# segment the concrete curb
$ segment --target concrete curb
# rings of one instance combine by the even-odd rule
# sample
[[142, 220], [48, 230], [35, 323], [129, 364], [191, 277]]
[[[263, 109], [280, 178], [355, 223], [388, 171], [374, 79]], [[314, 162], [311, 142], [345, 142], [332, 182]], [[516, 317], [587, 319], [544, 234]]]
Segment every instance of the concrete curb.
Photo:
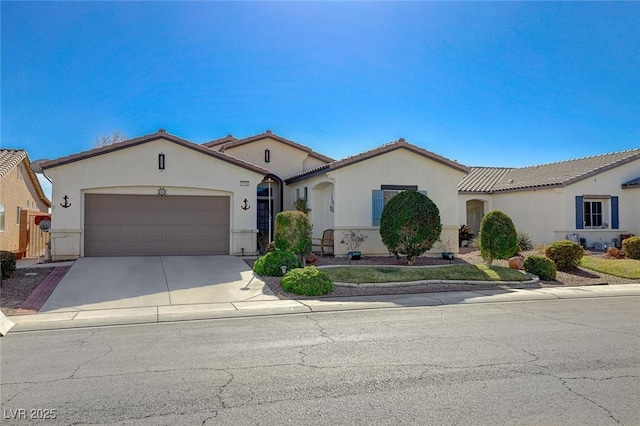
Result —
[[15, 323], [11, 331], [20, 332], [121, 325], [146, 324], [215, 319], [281, 315], [322, 312], [436, 306], [462, 304], [496, 303], [610, 297], [640, 296], [640, 284], [625, 284], [622, 285], [544, 288], [528, 289], [500, 289], [447, 292], [366, 296], [337, 297], [299, 300], [285, 300], [179, 305], [155, 306], [132, 308], [66, 312], [13, 316], [6, 320]]

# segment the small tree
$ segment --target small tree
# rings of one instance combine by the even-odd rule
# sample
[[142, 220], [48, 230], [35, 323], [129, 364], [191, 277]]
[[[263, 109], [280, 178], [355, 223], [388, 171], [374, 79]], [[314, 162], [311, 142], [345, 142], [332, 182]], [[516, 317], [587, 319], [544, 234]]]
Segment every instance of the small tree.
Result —
[[507, 259], [513, 256], [518, 250], [517, 237], [517, 233], [514, 225], [510, 217], [497, 209], [486, 214], [481, 221], [479, 233], [479, 243], [480, 253], [483, 259], [487, 264], [491, 264], [494, 259]]
[[118, 131], [114, 131], [112, 135], [103, 134], [102, 136], [96, 138], [93, 145], [94, 148], [100, 148], [120, 142], [124, 141], [128, 138], [125, 134]]
[[305, 213], [298, 211], [285, 211], [277, 214], [275, 218], [275, 223], [274, 244], [277, 249], [287, 251], [302, 256], [310, 253], [312, 245], [312, 227], [308, 217]]
[[415, 190], [408, 190], [402, 192], [389, 200], [383, 209], [380, 226], [380, 232], [383, 242], [390, 252], [398, 258], [402, 254], [407, 256], [408, 265], [413, 265], [416, 257], [430, 249], [439, 238], [442, 230], [439, 209], [431, 199]]

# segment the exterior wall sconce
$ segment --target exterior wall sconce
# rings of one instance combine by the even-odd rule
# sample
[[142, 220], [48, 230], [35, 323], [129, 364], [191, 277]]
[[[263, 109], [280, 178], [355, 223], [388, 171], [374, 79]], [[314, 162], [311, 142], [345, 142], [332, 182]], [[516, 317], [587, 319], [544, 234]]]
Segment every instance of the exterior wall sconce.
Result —
[[167, 192], [165, 188], [164, 187], [160, 187], [157, 192], [160, 197], [161, 197], [165, 196]]
[[265, 149], [264, 158], [265, 163], [269, 163], [270, 161], [270, 151], [269, 149]]
[[283, 276], [286, 275], [287, 271], [287, 269], [288, 269], [286, 265], [282, 265], [280, 268], [283, 275]]
[[158, 167], [161, 171], [165, 169], [165, 154], [161, 152], [158, 156]]
[[241, 206], [242, 209], [246, 211], [246, 210], [250, 209], [251, 206], [248, 205], [248, 200], [245, 198], [243, 202], [244, 202], [244, 205]]

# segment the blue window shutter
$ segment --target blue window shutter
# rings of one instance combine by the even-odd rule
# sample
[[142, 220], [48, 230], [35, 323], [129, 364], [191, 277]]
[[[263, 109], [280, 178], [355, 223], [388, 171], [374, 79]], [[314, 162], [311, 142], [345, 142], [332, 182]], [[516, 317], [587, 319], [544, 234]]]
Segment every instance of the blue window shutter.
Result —
[[372, 190], [372, 226], [380, 226], [380, 222], [382, 213], [384, 206], [384, 194], [382, 190]]
[[425, 190], [419, 190], [418, 192], [421, 194], [425, 195], [426, 197], [427, 195], [427, 191]]
[[576, 196], [575, 199], [576, 229], [584, 229], [584, 197], [582, 196]]
[[612, 196], [611, 199], [611, 225], [612, 229], [619, 229], [619, 200], [618, 196]]

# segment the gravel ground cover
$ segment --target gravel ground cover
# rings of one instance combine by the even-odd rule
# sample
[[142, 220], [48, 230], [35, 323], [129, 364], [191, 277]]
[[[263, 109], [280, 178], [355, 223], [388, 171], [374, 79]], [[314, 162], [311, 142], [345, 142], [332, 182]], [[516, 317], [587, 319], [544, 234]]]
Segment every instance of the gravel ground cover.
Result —
[[12, 278], [3, 280], [0, 289], [0, 311], [8, 316], [13, 315], [16, 311], [28, 297], [49, 274], [55, 268], [33, 268], [17, 269]]

